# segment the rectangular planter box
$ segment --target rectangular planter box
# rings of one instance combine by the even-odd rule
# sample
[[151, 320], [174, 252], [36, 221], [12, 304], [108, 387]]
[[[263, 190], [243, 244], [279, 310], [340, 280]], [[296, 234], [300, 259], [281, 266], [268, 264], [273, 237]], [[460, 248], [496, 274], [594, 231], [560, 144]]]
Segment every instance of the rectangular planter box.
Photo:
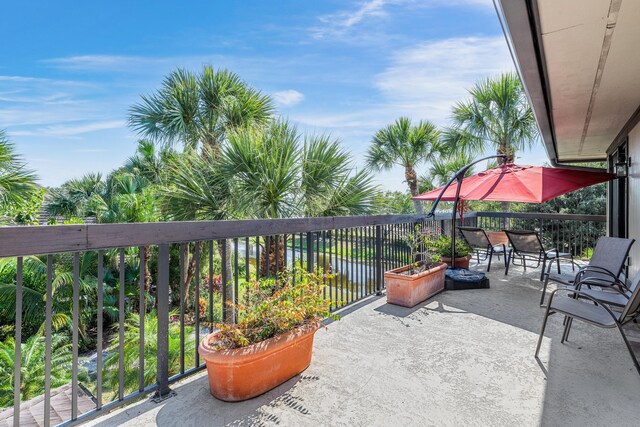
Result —
[[387, 303], [408, 307], [412, 307], [423, 301], [444, 290], [445, 280], [445, 271], [447, 267], [445, 263], [436, 263], [434, 267], [430, 269], [417, 274], [412, 275], [400, 274], [412, 268], [407, 266], [385, 272], [384, 275], [387, 293]]

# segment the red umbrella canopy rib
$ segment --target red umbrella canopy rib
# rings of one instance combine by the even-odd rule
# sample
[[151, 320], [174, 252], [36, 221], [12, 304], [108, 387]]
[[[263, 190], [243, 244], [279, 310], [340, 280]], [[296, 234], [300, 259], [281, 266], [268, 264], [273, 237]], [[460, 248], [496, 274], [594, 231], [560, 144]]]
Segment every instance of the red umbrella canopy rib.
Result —
[[[460, 191], [460, 200], [480, 200], [541, 203], [562, 195], [582, 188], [614, 179], [615, 175], [604, 172], [593, 172], [562, 168], [551, 168], [539, 166], [523, 166], [512, 164], [508, 164], [473, 175], [464, 179]], [[427, 192], [413, 198], [417, 200], [436, 200], [443, 188], [443, 187]], [[457, 181], [447, 189], [441, 200], [446, 201], [454, 201], [457, 187]]]

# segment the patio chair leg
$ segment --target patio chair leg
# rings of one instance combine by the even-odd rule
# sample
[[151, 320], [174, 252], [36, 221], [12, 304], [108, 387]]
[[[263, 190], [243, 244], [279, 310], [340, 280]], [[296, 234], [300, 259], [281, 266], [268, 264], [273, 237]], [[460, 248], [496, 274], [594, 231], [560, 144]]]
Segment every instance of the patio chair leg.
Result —
[[575, 271], [575, 265], [574, 258], [573, 254], [571, 254], [571, 257], [572, 271], [576, 272]]
[[525, 273], [527, 268], [526, 261], [526, 260], [524, 256], [522, 256], [522, 261], [524, 268]]
[[563, 343], [568, 340], [569, 335], [573, 320], [573, 318], [572, 317], [568, 317], [566, 320], [565, 329], [564, 327], [563, 335], [561, 341], [561, 343]]
[[640, 375], [640, 364], [638, 361], [633, 349], [630, 344], [622, 328], [622, 325], [618, 324], [618, 329], [620, 332], [622, 336], [626, 346], [632, 359], [636, 369]]
[[556, 260], [557, 266], [557, 273], [560, 274], [561, 274], [560, 260], [559, 256]]
[[540, 306], [543, 306], [547, 288], [549, 279], [549, 274], [547, 274], [545, 279], [543, 285], [542, 293], [540, 301]]
[[545, 312], [545, 314], [538, 341], [537, 344], [535, 354], [535, 358], [538, 358], [539, 352], [541, 345], [549, 316], [550, 316], [550, 303]]
[[543, 259], [542, 265], [542, 269], [540, 277], [540, 281], [543, 281], [544, 277], [544, 273], [546, 268], [547, 262], [547, 260], [546, 255]]
[[489, 258], [488, 263], [487, 272], [489, 272], [491, 267], [492, 258], [493, 254], [493, 250], [491, 250], [489, 254]]

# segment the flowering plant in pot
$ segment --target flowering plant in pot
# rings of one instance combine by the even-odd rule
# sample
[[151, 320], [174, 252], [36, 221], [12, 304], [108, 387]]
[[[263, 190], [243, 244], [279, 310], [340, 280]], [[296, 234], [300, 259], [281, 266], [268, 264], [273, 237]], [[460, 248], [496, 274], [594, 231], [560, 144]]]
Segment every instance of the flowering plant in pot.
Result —
[[438, 256], [434, 250], [434, 244], [438, 239], [438, 234], [417, 225], [412, 231], [404, 235], [403, 239], [411, 251], [412, 264], [388, 271], [384, 274], [387, 293], [387, 302], [407, 307], [412, 307], [436, 294], [444, 289], [446, 264], [438, 261]]
[[281, 384], [306, 369], [310, 364], [314, 333], [320, 327], [322, 318], [331, 317], [329, 300], [322, 297], [326, 275], [319, 270], [308, 272], [298, 265], [294, 270], [282, 273], [277, 279], [271, 278], [248, 283], [243, 303], [236, 305], [239, 321], [235, 324], [217, 324], [219, 329], [203, 339], [199, 347], [199, 353], [206, 362], [211, 393], [217, 398], [226, 401], [241, 401], [257, 396]]
[[455, 257], [455, 266], [458, 267], [468, 269], [469, 267], [470, 254], [472, 250], [470, 246], [462, 239], [456, 239], [455, 246], [455, 255], [452, 256], [452, 246], [451, 237], [445, 236], [440, 236], [433, 244], [434, 249], [439, 258], [440, 261], [445, 263], [450, 267], [452, 257]]

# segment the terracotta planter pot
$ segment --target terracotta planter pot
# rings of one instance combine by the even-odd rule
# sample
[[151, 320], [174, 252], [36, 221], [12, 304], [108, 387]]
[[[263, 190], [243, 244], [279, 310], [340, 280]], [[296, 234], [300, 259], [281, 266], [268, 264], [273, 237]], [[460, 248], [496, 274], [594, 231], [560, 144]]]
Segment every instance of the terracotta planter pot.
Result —
[[272, 389], [305, 370], [309, 366], [311, 359], [314, 334], [320, 326], [319, 321], [298, 328], [270, 339], [242, 348], [218, 351], [211, 348], [217, 337], [216, 333], [209, 334], [200, 344], [198, 351], [200, 355], [206, 362], [210, 391], [213, 396], [224, 401], [240, 401], [255, 397]]
[[414, 275], [400, 274], [412, 268], [407, 266], [385, 272], [384, 275], [387, 293], [387, 302], [391, 304], [401, 305], [407, 307], [412, 307], [438, 293], [444, 289], [446, 264], [442, 263], [437, 263], [433, 268]]
[[[455, 267], [460, 268], [469, 269], [469, 262], [472, 256], [468, 255], [464, 257], [459, 257], [455, 258]], [[451, 258], [446, 258], [442, 257], [441, 256], [440, 261], [444, 263], [448, 266], [451, 266]]]

